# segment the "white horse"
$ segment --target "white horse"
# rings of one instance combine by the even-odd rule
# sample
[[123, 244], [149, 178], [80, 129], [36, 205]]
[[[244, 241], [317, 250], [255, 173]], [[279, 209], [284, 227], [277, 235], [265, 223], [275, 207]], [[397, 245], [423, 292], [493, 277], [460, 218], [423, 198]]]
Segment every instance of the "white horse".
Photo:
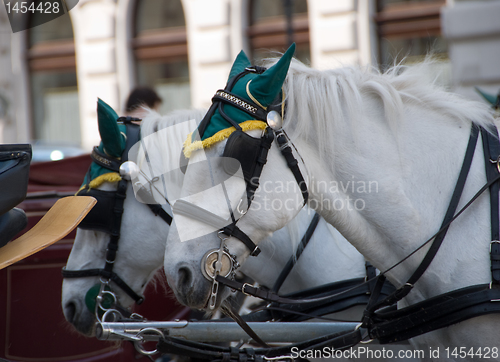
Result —
[[[163, 265], [165, 250], [165, 239], [169, 232], [169, 225], [154, 215], [148, 207], [135, 199], [133, 187], [128, 183], [120, 233], [119, 246], [113, 269], [138, 295], [143, 295], [146, 286]], [[282, 286], [279, 293], [289, 293], [337, 281], [363, 277], [365, 273], [364, 258], [332, 227], [321, 219], [308, 245]], [[278, 231], [261, 245], [262, 253], [241, 268], [242, 272], [263, 286], [272, 287], [278, 275], [295, 251], [295, 246], [290, 241], [301, 237], [309, 225], [313, 213], [304, 209], [288, 227]], [[81, 334], [93, 336], [96, 319], [93, 311], [86, 307], [85, 300], [88, 291], [100, 281], [97, 276], [77, 278], [64, 279], [62, 291], [62, 305], [65, 317]], [[106, 249], [110, 238], [108, 234], [101, 231], [78, 229], [74, 244], [66, 266], [66, 270], [79, 270], [101, 268], [105, 265]], [[153, 112], [142, 121], [141, 130], [143, 137], [151, 134], [165, 127], [194, 119], [200, 120], [205, 113], [197, 110], [175, 111], [164, 118]], [[111, 286], [121, 306], [127, 308], [133, 305], [133, 299], [111, 282]], [[117, 182], [103, 182], [97, 189], [113, 192], [117, 190]], [[359, 308], [354, 308], [350, 313], [356, 313], [353, 320], [360, 320]], [[102, 219], [110, 218], [112, 215], [101, 215]], [[322, 244], [325, 239], [329, 240], [326, 246]], [[344, 313], [342, 318], [350, 318]]]
[[[309, 193], [308, 204], [337, 229], [370, 261], [380, 270], [386, 270], [403, 259], [439, 230], [460, 170], [472, 123], [485, 126], [493, 124], [493, 116], [486, 106], [441, 90], [428, 80], [428, 63], [408, 68], [398, 66], [383, 74], [353, 67], [322, 71], [311, 69], [295, 61], [290, 64], [289, 54], [285, 54], [268, 72], [278, 90], [282, 83], [277, 78], [287, 73], [283, 86], [286, 108], [284, 127], [296, 148], [295, 157], [300, 160], [299, 167], [306, 180]], [[444, 242], [432, 263], [408, 295], [400, 304], [404, 306], [463, 287], [490, 282], [490, 208], [488, 195], [482, 195], [451, 226]], [[301, 206], [302, 194], [298, 187], [282, 188], [297, 182], [277, 147], [272, 145], [260, 178], [260, 186], [255, 195], [256, 200], [295, 206], [278, 209], [259, 207], [259, 211], [252, 207], [236, 223], [256, 244], [294, 218]], [[448, 352], [457, 349], [497, 348], [500, 317], [497, 313], [471, 319], [416, 337], [412, 341], [416, 349], [423, 351], [425, 360], [454, 360]], [[202, 255], [170, 253], [165, 258], [165, 270], [169, 284], [180, 300], [189, 300], [192, 306], [201, 306], [210, 295], [211, 283], [198, 272]], [[486, 182], [481, 142], [479, 141], [459, 207], [460, 209]], [[425, 248], [386, 274], [388, 278], [396, 287], [403, 285], [419, 264], [429, 247]], [[236, 95], [251, 103], [271, 80], [265, 80], [258, 84], [258, 77], [252, 74], [242, 77], [234, 87], [242, 91]], [[167, 248], [181, 241], [176, 228], [198, 228], [200, 221], [184, 216], [176, 217], [168, 237]], [[189, 165], [183, 187], [193, 194], [206, 188], [206, 174], [189, 173]], [[250, 253], [237, 238], [229, 238], [225, 245], [241, 264]], [[217, 233], [213, 232], [182, 244], [203, 244], [210, 248], [218, 243]], [[214, 193], [190, 202], [209, 210], [209, 206], [223, 201]], [[227, 140], [223, 140], [204, 150], [208, 159], [222, 156]], [[190, 285], [183, 284], [181, 266], [190, 270]], [[236, 60], [231, 76], [244, 70], [246, 63], [239, 70]], [[248, 131], [253, 137], [261, 137], [261, 131]], [[189, 293], [195, 293], [196, 299], [188, 299]], [[499, 360], [498, 354], [488, 356], [494, 360]], [[232, 106], [226, 105], [227, 114]]]

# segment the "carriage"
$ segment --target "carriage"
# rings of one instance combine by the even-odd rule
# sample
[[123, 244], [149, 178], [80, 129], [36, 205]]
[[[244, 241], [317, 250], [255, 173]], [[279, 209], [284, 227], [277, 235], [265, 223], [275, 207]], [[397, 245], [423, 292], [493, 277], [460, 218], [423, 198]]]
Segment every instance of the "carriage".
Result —
[[[314, 351], [341, 351], [375, 340], [382, 344], [410, 341], [422, 360], [499, 360], [495, 331], [499, 312], [500, 258], [498, 195], [500, 148], [492, 114], [487, 107], [439, 90], [424, 79], [425, 65], [404, 71], [397, 66], [386, 74], [375, 74], [352, 68], [319, 72], [291, 62], [293, 46], [281, 58], [265, 67], [252, 67], [243, 52], [236, 59], [225, 89], [217, 91], [207, 112], [176, 114], [166, 123], [146, 121], [159, 116], [152, 113], [139, 130], [137, 119], [121, 118], [104, 102], [97, 103], [102, 144], [92, 151], [93, 162], [77, 195], [94, 196], [99, 202], [80, 225], [74, 248], [63, 271], [63, 307], [66, 318], [82, 332], [104, 339], [130, 339], [142, 354], [169, 353], [210, 360], [233, 361], [290, 360], [317, 356]], [[177, 299], [189, 307], [211, 311], [219, 309], [234, 320], [157, 323], [130, 312], [131, 304], [143, 302], [143, 289], [163, 263], [167, 280]], [[315, 216], [301, 210], [306, 204], [342, 233], [326, 225], [329, 236], [317, 242], [316, 251], [330, 259], [330, 263], [315, 265], [303, 255], [313, 248], [304, 246], [311, 237]], [[257, 309], [241, 318], [228, 301], [233, 290], [265, 300]], [[306, 281], [307, 289], [279, 292], [295, 263], [298, 269], [303, 261], [301, 276], [317, 266]], [[362, 304], [363, 309], [350, 323], [329, 317]], [[298, 239], [293, 250], [266, 248], [265, 238], [273, 239], [276, 246], [284, 239]], [[312, 285], [322, 276], [338, 275], [348, 267], [351, 279], [340, 278], [326, 286]], [[271, 258], [284, 255], [284, 273], [265, 274], [268, 268], [280, 263]], [[325, 250], [345, 237], [357, 250], [340, 247], [335, 251]], [[238, 270], [246, 270], [261, 286], [239, 279]], [[155, 348], [147, 351], [142, 343], [150, 340], [159, 341]], [[351, 258], [349, 266], [335, 269], [336, 263]], [[362, 259], [356, 259], [359, 253], [379, 269], [378, 273]], [[373, 193], [365, 188], [372, 180], [377, 186]], [[281, 208], [264, 207], [266, 202], [281, 204]], [[228, 347], [207, 342], [236, 342]], [[166, 245], [157, 239], [168, 234]], [[259, 264], [267, 253], [270, 262]]]

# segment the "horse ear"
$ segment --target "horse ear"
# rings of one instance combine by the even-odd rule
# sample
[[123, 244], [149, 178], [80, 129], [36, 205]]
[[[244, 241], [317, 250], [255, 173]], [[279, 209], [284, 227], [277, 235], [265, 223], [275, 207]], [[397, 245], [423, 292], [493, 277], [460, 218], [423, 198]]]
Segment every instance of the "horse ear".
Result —
[[97, 104], [98, 126], [100, 135], [105, 151], [111, 156], [117, 158], [121, 156], [126, 144], [125, 137], [121, 133], [118, 126], [117, 121], [119, 117], [115, 111], [110, 106], [100, 99], [99, 98]]
[[242, 72], [246, 69], [244, 68], [251, 66], [251, 63], [246, 55], [242, 49], [238, 55], [235, 60], [232, 66], [228, 80], [232, 79], [233, 77]]
[[249, 89], [252, 96], [258, 100], [262, 105], [270, 105], [279, 93], [285, 79], [292, 59], [295, 51], [295, 43], [293, 43], [276, 64], [265, 71], [265, 72], [253, 79], [249, 85]]
[[475, 87], [476, 91], [487, 101], [492, 105], [495, 105], [497, 101], [497, 96], [492, 95], [484, 92], [482, 91], [477, 87]]

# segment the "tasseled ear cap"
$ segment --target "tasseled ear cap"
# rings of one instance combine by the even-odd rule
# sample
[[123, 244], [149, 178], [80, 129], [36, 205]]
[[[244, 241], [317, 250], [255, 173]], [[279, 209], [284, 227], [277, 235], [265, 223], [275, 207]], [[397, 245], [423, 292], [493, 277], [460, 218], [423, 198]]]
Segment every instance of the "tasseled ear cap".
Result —
[[[261, 74], [253, 73], [248, 73], [236, 82], [230, 92], [241, 98], [264, 108], [267, 108], [277, 97], [282, 87], [295, 51], [295, 44], [292, 44], [276, 64], [271, 67]], [[231, 126], [221, 115], [219, 111], [216, 110], [205, 128], [201, 137], [202, 141]], [[234, 62], [229, 75], [229, 80], [245, 70], [244, 69], [252, 65], [243, 51], [238, 54]], [[250, 115], [233, 106], [226, 104], [223, 109], [227, 116], [239, 124], [247, 121], [252, 120]]]

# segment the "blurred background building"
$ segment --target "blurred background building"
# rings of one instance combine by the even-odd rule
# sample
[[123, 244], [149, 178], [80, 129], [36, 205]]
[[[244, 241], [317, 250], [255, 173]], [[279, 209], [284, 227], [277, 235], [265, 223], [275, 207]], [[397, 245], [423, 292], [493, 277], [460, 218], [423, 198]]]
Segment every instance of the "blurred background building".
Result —
[[453, 91], [478, 99], [474, 85], [496, 95], [500, 89], [500, 0], [479, 1], [443, 0], [81, 0], [70, 13], [50, 22], [12, 35], [4, 5], [0, 10], [0, 143], [36, 142], [39, 147], [60, 145], [65, 153], [88, 151], [99, 141], [96, 118], [96, 98], [101, 98], [123, 114], [126, 97], [135, 86], [146, 85], [154, 87], [163, 100], [161, 113], [180, 108], [207, 107], [215, 90], [224, 85], [233, 60], [242, 48], [255, 60], [277, 51], [284, 51], [292, 39], [297, 43], [297, 58], [316, 68], [330, 68], [348, 64], [371, 65], [383, 70], [396, 62], [419, 62], [431, 49], [438, 61], [435, 74], [440, 74], [439, 81]]

